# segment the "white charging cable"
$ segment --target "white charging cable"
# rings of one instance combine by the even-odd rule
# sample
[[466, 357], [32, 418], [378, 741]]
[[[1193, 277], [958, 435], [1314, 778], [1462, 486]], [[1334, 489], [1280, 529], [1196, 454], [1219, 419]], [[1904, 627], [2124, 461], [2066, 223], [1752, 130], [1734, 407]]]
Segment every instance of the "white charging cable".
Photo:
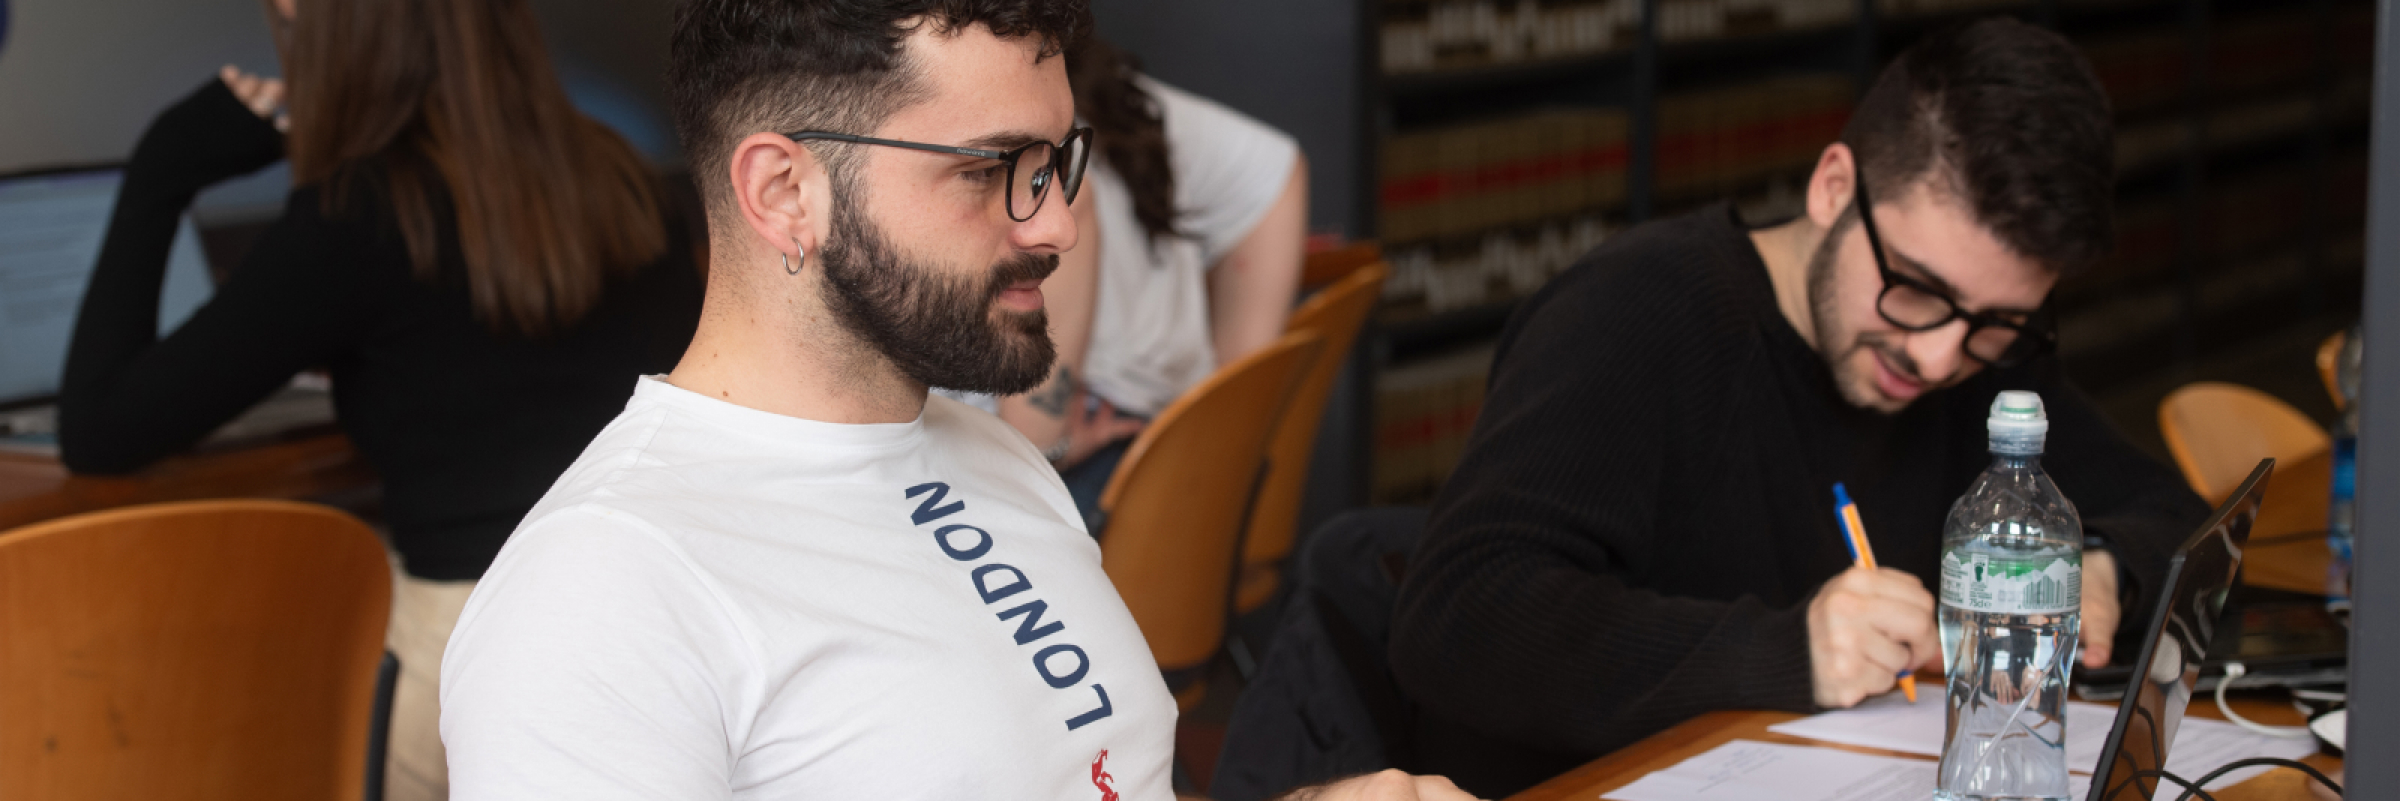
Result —
[[2216, 704], [2226, 719], [2245, 729], [2268, 736], [2289, 739], [2311, 739], [2315, 736], [2305, 727], [2268, 726], [2256, 723], [2235, 712], [2227, 702], [2227, 692], [2234, 681], [2247, 673], [2246, 665], [2239, 662], [2228, 662], [2225, 667], [2225, 674], [2218, 683], [2215, 693]]

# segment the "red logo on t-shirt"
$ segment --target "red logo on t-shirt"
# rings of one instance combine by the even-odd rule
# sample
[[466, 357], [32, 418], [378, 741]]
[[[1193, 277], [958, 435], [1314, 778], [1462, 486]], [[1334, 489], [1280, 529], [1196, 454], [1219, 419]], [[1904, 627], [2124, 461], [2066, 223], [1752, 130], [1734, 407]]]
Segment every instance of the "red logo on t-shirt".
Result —
[[1119, 795], [1113, 788], [1113, 777], [1104, 768], [1104, 764], [1109, 752], [1105, 749], [1100, 752], [1091, 766], [1092, 782], [1101, 792], [1101, 801], [1118, 801]]

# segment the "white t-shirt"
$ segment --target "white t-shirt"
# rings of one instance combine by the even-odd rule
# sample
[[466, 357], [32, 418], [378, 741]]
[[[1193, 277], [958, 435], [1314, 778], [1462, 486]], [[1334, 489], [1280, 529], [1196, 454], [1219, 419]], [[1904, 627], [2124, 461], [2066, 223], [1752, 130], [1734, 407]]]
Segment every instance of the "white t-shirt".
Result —
[[1097, 302], [1085, 373], [1091, 390], [1125, 411], [1152, 417], [1215, 369], [1205, 274], [1259, 224], [1283, 191], [1300, 150], [1289, 136], [1217, 103], [1139, 75], [1136, 80], [1156, 101], [1163, 121], [1175, 183], [1178, 235], [1151, 240], [1138, 221], [1125, 180], [1096, 153], [1084, 187], [1096, 197], [1101, 240]]
[[938, 397], [910, 424], [837, 425], [754, 411], [645, 377], [624, 412], [603, 431], [516, 530], [467, 603], [442, 666], [442, 725], [453, 799], [577, 798], [942, 799], [1169, 799], [1175, 709], [1143, 637], [1108, 579], [1059, 479], [1024, 438], [995, 418]]

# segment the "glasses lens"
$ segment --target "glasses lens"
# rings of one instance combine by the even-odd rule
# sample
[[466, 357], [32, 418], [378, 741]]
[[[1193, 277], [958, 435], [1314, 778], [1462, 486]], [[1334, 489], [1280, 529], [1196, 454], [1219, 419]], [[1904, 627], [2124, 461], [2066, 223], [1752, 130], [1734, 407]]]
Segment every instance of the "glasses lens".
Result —
[[1967, 351], [1978, 359], [1990, 363], [1999, 363], [2010, 361], [2020, 341], [2026, 337], [2018, 330], [2004, 325], [1988, 325], [1973, 332], [1965, 344]]
[[1028, 147], [1019, 154], [1012, 168], [1012, 182], [1009, 206], [1011, 218], [1020, 221], [1030, 220], [1038, 210], [1056, 177], [1053, 157], [1055, 146], [1044, 143]]
[[1888, 284], [1879, 301], [1878, 310], [1891, 322], [1904, 329], [1921, 330], [1938, 326], [1949, 321], [1953, 316], [1953, 307], [1947, 299], [1905, 284], [1895, 282]]
[[1088, 129], [1069, 136], [1066, 144], [1067, 150], [1061, 154], [1059, 161], [1065, 171], [1061, 188], [1065, 198], [1071, 203], [1078, 195], [1090, 152], [1092, 137]]

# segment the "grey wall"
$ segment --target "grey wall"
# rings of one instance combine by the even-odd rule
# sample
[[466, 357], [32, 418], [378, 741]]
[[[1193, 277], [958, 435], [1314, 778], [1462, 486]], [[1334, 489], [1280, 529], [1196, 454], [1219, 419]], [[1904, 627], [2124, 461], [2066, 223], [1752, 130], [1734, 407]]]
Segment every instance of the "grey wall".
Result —
[[1361, 179], [1359, 74], [1361, 19], [1356, 1], [1294, 3], [1283, 0], [1214, 0], [1175, 2], [1160, 0], [1092, 0], [1099, 31], [1108, 40], [1137, 54], [1151, 76], [1229, 105], [1293, 135], [1307, 154], [1310, 167], [1312, 230], [1338, 230], [1357, 238], [1366, 235], [1358, 188]]
[[616, 129], [653, 161], [665, 165], [679, 165], [682, 157], [665, 110], [664, 92], [669, 28], [675, 0], [533, 0], [533, 5], [544, 26], [545, 37], [564, 84], [580, 109]]
[[[66, 164], [122, 160], [154, 114], [210, 77], [224, 63], [267, 74], [280, 73], [259, 0], [3, 0], [9, 8], [6, 41], [0, 43], [0, 171]], [[671, 0], [533, 0], [560, 72], [580, 108], [616, 128], [653, 160], [670, 164], [680, 159], [663, 111], [663, 67]], [[202, 196], [195, 209], [203, 223], [270, 215], [279, 207], [289, 176], [279, 168], [220, 187]]]
[[[276, 72], [275, 53], [266, 29], [263, 6], [256, 0], [10, 0], [7, 41], [0, 44], [0, 170], [124, 159], [152, 115], [230, 63], [252, 71]], [[202, 203], [203, 212], [246, 214], [256, 206], [275, 207], [287, 179], [280, 169], [212, 191]]]
[[[259, 0], [3, 0], [9, 9], [7, 41], [0, 45], [0, 170], [124, 159], [149, 118], [228, 62], [258, 72], [279, 72]], [[1312, 229], [1362, 235], [1357, 93], [1360, 17], [1354, 2], [1094, 0], [1101, 34], [1137, 53], [1156, 77], [1228, 104], [1296, 136], [1310, 159]], [[663, 110], [663, 74], [671, 0], [535, 0], [557, 67], [580, 107], [618, 130], [653, 160], [669, 166], [681, 161]], [[198, 208], [203, 220], [273, 213], [288, 178], [278, 170], [204, 194]]]

